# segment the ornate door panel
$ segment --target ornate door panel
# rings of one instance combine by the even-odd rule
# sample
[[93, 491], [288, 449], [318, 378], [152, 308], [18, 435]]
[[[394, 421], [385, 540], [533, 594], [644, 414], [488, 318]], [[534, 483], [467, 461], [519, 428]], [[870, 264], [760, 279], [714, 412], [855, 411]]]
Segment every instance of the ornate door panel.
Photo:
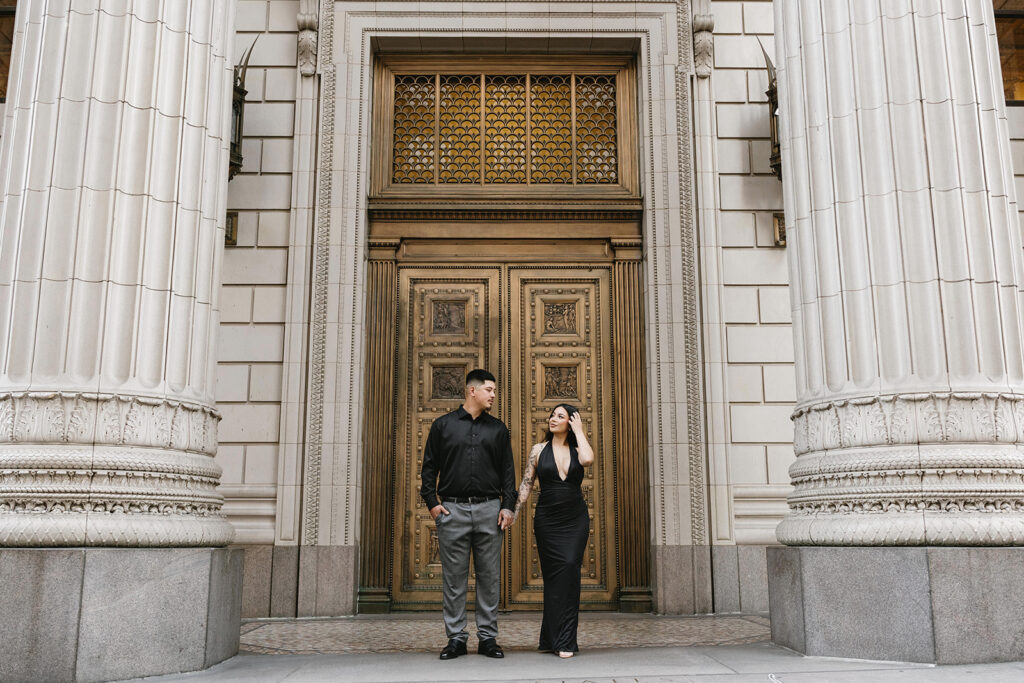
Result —
[[[591, 535], [583, 562], [581, 606], [585, 609], [608, 609], [617, 607], [617, 580], [615, 567], [614, 468], [612, 433], [612, 366], [610, 350], [610, 270], [606, 268], [508, 268], [510, 350], [508, 358], [510, 385], [510, 426], [520, 477], [530, 448], [543, 437], [549, 412], [561, 402], [578, 406], [597, 458], [594, 466], [587, 469], [583, 486], [591, 518]], [[506, 607], [512, 609], [536, 609], [543, 602], [543, 583], [532, 529], [533, 508], [538, 496], [537, 489], [510, 535], [505, 580]]]
[[[441, 600], [441, 570], [434, 522], [419, 495], [422, 452], [431, 424], [435, 418], [458, 407], [464, 396], [464, 377], [471, 368], [493, 366], [499, 357], [499, 269], [458, 269], [413, 268], [400, 270], [396, 381], [396, 441], [393, 555], [394, 559], [392, 597], [394, 609], [439, 608]], [[500, 398], [494, 414], [503, 418]]]

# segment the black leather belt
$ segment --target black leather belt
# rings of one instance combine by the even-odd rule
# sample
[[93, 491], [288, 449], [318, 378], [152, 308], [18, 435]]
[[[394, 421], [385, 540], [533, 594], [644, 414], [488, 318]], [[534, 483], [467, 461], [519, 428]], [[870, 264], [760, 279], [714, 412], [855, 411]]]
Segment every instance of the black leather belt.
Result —
[[447, 497], [443, 499], [443, 502], [450, 502], [462, 504], [470, 504], [487, 502], [489, 501], [498, 499], [498, 496], [470, 496], [468, 497]]

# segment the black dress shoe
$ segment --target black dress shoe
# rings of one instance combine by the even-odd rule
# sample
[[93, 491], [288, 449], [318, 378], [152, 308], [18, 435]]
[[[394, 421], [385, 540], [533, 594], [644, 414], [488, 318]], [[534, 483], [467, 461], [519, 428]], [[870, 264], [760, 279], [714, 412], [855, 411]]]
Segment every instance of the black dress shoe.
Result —
[[478, 646], [478, 653], [493, 658], [503, 658], [504, 654], [501, 648], [497, 643], [495, 638], [481, 639]]
[[450, 660], [467, 654], [467, 649], [465, 641], [455, 639], [451, 639], [446, 646], [440, 653], [440, 660]]

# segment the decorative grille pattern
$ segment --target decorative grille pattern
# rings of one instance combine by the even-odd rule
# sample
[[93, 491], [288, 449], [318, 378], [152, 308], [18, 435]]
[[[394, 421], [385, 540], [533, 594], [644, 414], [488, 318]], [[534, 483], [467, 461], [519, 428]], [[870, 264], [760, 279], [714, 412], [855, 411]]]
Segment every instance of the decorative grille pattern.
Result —
[[434, 179], [434, 151], [435, 77], [430, 75], [396, 76], [395, 84], [393, 178], [395, 183], [432, 183]]
[[439, 128], [439, 162], [438, 167], [439, 183], [480, 183], [481, 159], [480, 76], [445, 75], [440, 77]]
[[485, 183], [526, 183], [526, 143], [527, 137], [526, 114], [526, 78], [521, 75], [504, 76], [487, 76], [485, 84], [485, 111], [486, 117], [485, 140]]
[[538, 76], [533, 79], [531, 117], [531, 178], [533, 183], [572, 183], [572, 109], [571, 76]]
[[392, 182], [396, 184], [476, 184], [529, 185], [618, 184], [618, 163], [616, 75], [610, 74], [566, 74], [487, 74], [420, 74], [395, 76]]
[[582, 184], [597, 183], [617, 183], [616, 98], [614, 77], [601, 75], [578, 76], [576, 80], [576, 138], [577, 182]]

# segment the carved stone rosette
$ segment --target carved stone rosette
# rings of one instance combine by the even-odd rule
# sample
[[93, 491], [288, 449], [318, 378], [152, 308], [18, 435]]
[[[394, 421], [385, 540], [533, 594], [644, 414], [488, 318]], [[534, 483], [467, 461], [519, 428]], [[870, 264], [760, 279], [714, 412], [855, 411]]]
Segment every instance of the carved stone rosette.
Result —
[[207, 407], [182, 402], [115, 395], [34, 392], [0, 395], [0, 546], [56, 546], [79, 545], [126, 546], [212, 546], [228, 544], [234, 532], [221, 512], [223, 498], [215, 491], [222, 470], [212, 459], [216, 449], [218, 415]]
[[931, 393], [881, 396], [821, 403], [801, 408], [794, 413], [796, 461], [789, 470], [795, 488], [789, 499], [791, 513], [776, 530], [780, 541], [787, 544], [850, 545], [1024, 545], [1024, 404], [1024, 395], [991, 393]]

